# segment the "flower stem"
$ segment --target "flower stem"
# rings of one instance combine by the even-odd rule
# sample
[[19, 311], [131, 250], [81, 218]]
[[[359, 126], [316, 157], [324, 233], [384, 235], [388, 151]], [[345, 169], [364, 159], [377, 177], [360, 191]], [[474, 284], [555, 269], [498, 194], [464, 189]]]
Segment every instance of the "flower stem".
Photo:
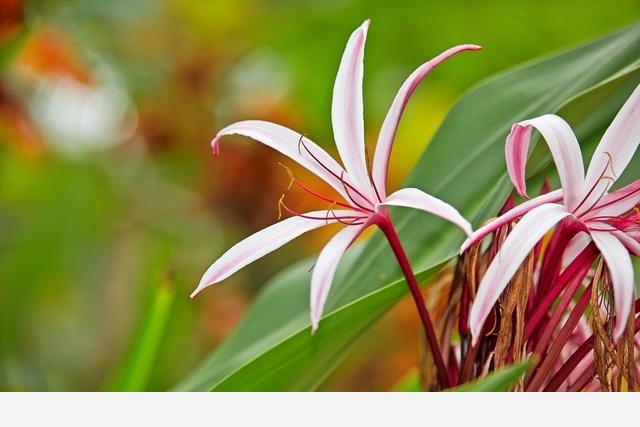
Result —
[[452, 385], [450, 381], [430, 315], [424, 301], [419, 285], [411, 267], [409, 260], [394, 227], [389, 218], [382, 219], [377, 224], [385, 235], [393, 251], [407, 282], [419, 314], [431, 352], [433, 355], [437, 370], [439, 381], [442, 387], [448, 388]]
[[589, 302], [592, 290], [592, 285], [589, 285], [582, 294], [557, 336], [539, 365], [536, 369], [530, 381], [525, 390], [528, 391], [534, 391], [540, 388], [550, 372], [559, 357], [564, 346], [570, 337], [571, 334], [577, 325]]

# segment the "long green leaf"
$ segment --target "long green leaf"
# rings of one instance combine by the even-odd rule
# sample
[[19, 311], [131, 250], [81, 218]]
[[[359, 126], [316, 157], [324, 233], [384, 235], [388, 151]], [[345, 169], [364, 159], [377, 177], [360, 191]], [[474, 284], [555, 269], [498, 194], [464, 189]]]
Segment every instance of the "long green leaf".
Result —
[[527, 360], [506, 367], [494, 372], [483, 378], [475, 382], [465, 384], [450, 390], [453, 392], [502, 392], [507, 391], [533, 366], [533, 362], [531, 360]]
[[[431, 142], [428, 149], [407, 181], [407, 185], [420, 188], [453, 204], [477, 225], [496, 212], [511, 189], [505, 174], [504, 141], [512, 123], [544, 113], [558, 111], [569, 101], [562, 112], [576, 128], [580, 139], [592, 143], [607, 125], [634, 85], [640, 81], [634, 69], [640, 57], [640, 25], [635, 25], [595, 41], [512, 69], [481, 84], [461, 99], [449, 114]], [[327, 317], [322, 320], [318, 334], [314, 337], [309, 336], [308, 304], [309, 262], [297, 265], [268, 284], [242, 323], [227, 341], [200, 367], [177, 387], [181, 390], [309, 390], [316, 388], [337, 364], [348, 348], [374, 320], [404, 295], [399, 271], [383, 238], [377, 234], [364, 246], [363, 253], [344, 261], [327, 303]], [[459, 232], [439, 219], [413, 211], [399, 209], [391, 212], [416, 271], [430, 272], [454, 256], [462, 240]], [[548, 163], [547, 156], [542, 154], [531, 170], [538, 171]], [[592, 102], [590, 96], [602, 97], [603, 91], [608, 94], [605, 103]]]
[[145, 391], [153, 368], [155, 364], [169, 321], [176, 294], [175, 286], [168, 278], [164, 278], [162, 283], [154, 287], [149, 304], [145, 311], [144, 316], [129, 353], [123, 362], [120, 371], [107, 388], [111, 391]]

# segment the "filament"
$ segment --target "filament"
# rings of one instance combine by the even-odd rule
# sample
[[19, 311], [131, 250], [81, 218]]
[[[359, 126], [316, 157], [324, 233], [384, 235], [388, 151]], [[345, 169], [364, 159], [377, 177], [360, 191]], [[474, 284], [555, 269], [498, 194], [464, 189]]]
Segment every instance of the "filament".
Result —
[[[356, 188], [343, 180], [342, 175], [344, 174], [344, 170], [341, 171], [341, 175], [339, 176], [333, 171], [330, 169], [315, 156], [307, 146], [303, 139], [305, 135], [301, 135], [298, 142], [298, 150], [301, 156], [302, 155], [300, 147], [303, 147], [307, 153], [311, 156], [314, 161], [335, 178], [340, 180], [343, 186], [349, 188], [362, 198], [368, 202], [373, 206], [373, 203], [366, 197]], [[372, 210], [365, 208], [360, 205], [361, 208], [370, 211]], [[350, 200], [353, 201], [352, 197], [348, 196]]]

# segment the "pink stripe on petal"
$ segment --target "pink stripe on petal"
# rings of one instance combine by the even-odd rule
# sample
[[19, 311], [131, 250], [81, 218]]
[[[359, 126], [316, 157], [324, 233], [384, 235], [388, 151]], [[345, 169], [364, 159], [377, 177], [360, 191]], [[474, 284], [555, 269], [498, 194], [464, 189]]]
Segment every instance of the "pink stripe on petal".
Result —
[[506, 141], [505, 151], [507, 162], [507, 169], [510, 177], [520, 195], [526, 197], [525, 167], [532, 129], [538, 130], [548, 145], [557, 168], [564, 193], [564, 203], [570, 211], [577, 205], [584, 182], [584, 167], [580, 147], [575, 135], [568, 124], [561, 117], [549, 114], [514, 124]]
[[332, 122], [335, 141], [344, 166], [348, 174], [361, 192], [365, 192], [365, 197], [372, 197], [373, 195], [366, 164], [365, 153], [363, 106], [362, 86], [363, 82], [363, 63], [364, 49], [369, 23], [368, 19], [359, 28], [354, 31], [348, 41], [340, 63], [333, 91], [332, 110]]
[[634, 272], [632, 262], [627, 249], [614, 235], [608, 232], [596, 232], [592, 231], [591, 234], [594, 242], [600, 251], [604, 259], [611, 277], [614, 297], [616, 316], [616, 324], [614, 330], [614, 339], [619, 338], [625, 329], [631, 310], [633, 300], [634, 280]]
[[404, 188], [393, 193], [381, 204], [389, 206], [402, 206], [422, 210], [445, 219], [461, 228], [469, 236], [472, 232], [472, 228], [468, 221], [451, 205], [416, 188]]
[[619, 239], [622, 244], [626, 247], [629, 252], [636, 256], [640, 258], [640, 242], [629, 235], [622, 231], [612, 231], [611, 233]]
[[499, 228], [513, 221], [522, 216], [531, 210], [537, 207], [545, 204], [558, 202], [563, 199], [563, 190], [556, 190], [529, 200], [508, 211], [499, 217], [492, 220], [475, 231], [462, 245], [460, 251], [461, 254], [470, 247], [476, 244], [495, 231]]
[[311, 282], [310, 305], [312, 332], [317, 330], [332, 283], [337, 266], [344, 253], [351, 244], [362, 232], [367, 226], [367, 224], [360, 226], [347, 226], [337, 233], [326, 245], [321, 251], [314, 267]]
[[585, 220], [601, 217], [618, 217], [630, 211], [640, 203], [640, 180], [636, 180], [630, 184], [623, 187], [613, 192], [607, 194], [599, 200], [598, 204], [590, 211], [583, 216]]
[[[631, 160], [640, 142], [640, 86], [638, 86], [624, 104], [603, 136], [591, 159], [583, 191], [585, 198], [590, 191], [591, 194], [583, 205], [586, 210], [595, 203], [602, 194], [606, 192], [623, 172]], [[603, 173], [608, 177], [613, 179], [599, 179]]]
[[192, 299], [204, 289], [227, 278], [242, 268], [258, 259], [279, 248], [290, 241], [307, 232], [331, 223], [338, 222], [334, 217], [360, 215], [353, 211], [315, 211], [304, 215], [314, 217], [327, 218], [327, 220], [308, 219], [299, 216], [288, 218], [259, 231], [236, 244], [215, 261], [204, 274], [197, 288], [192, 294]]
[[316, 175], [332, 187], [348, 201], [340, 176], [345, 174], [343, 168], [325, 151], [312, 141], [305, 137], [301, 139], [301, 134], [280, 125], [265, 121], [250, 120], [234, 123], [220, 130], [212, 142], [214, 154], [218, 155], [220, 141], [223, 136], [235, 134], [246, 136], [262, 143], [276, 150], [295, 161]]
[[474, 344], [478, 341], [485, 321], [492, 308], [511, 279], [538, 241], [554, 226], [561, 220], [571, 214], [562, 205], [552, 204], [545, 204], [530, 211], [524, 215], [508, 236], [493, 261], [488, 268], [478, 287], [478, 291], [470, 312], [470, 327]]
[[397, 93], [381, 127], [374, 155], [372, 167], [372, 176], [374, 183], [382, 198], [386, 197], [386, 183], [389, 160], [400, 119], [409, 100], [419, 83], [436, 67], [441, 63], [460, 52], [477, 50], [482, 48], [476, 45], [467, 44], [453, 47], [449, 49], [417, 68], [404, 82]]

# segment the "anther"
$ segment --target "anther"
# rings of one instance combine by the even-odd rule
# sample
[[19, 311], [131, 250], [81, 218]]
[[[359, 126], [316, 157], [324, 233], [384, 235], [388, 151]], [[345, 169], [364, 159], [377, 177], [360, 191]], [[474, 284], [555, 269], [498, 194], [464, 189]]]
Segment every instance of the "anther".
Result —
[[279, 165], [285, 169], [290, 178], [290, 181], [286, 189], [286, 190], [290, 190], [295, 180], [295, 178], [291, 169], [285, 165], [280, 162], [278, 162]]
[[278, 221], [281, 220], [282, 216], [282, 207], [284, 204], [283, 199], [284, 201], [285, 195], [283, 192], [278, 202]]

